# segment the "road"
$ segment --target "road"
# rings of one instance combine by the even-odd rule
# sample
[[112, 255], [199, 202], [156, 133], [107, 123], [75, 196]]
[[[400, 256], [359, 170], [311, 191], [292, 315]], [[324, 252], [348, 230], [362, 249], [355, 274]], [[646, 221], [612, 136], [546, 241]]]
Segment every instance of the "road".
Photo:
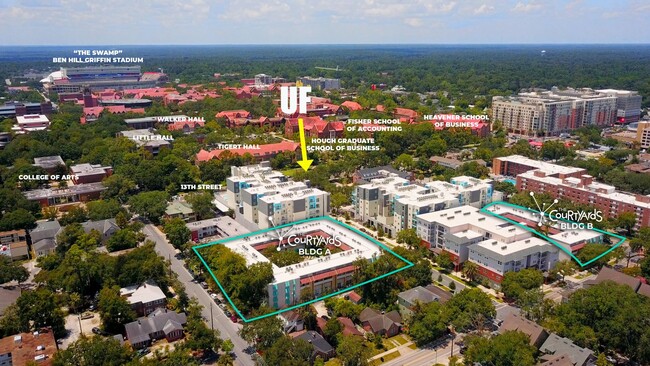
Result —
[[184, 286], [188, 296], [196, 298], [203, 307], [203, 315], [206, 320], [207, 325], [211, 327], [211, 309], [214, 322], [214, 327], [220, 331], [222, 339], [229, 339], [234, 343], [235, 365], [250, 366], [254, 366], [255, 362], [251, 358], [250, 354], [245, 353], [244, 351], [250, 345], [237, 334], [242, 325], [233, 323], [213, 301], [204, 289], [197, 283], [193, 281], [193, 278], [189, 272], [184, 266], [182, 261], [175, 258], [175, 249], [166, 239], [164, 235], [154, 225], [148, 224], [143, 228], [143, 232], [149, 240], [155, 241], [155, 249], [158, 254], [171, 262], [171, 268], [178, 276], [178, 278]]
[[[382, 366], [430, 366], [439, 363], [444, 365], [448, 365], [448, 359], [451, 355], [451, 344], [450, 342], [444, 347], [438, 347], [437, 350], [433, 348], [418, 349], [413, 352], [408, 353], [395, 359], [382, 364]], [[459, 347], [455, 343], [454, 348], [454, 355], [459, 356]]]

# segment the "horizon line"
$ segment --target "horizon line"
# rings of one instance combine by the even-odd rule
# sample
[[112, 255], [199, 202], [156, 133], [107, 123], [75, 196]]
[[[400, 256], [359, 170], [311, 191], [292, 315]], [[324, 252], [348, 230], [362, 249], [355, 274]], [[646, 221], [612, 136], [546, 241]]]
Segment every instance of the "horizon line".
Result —
[[112, 44], [104, 43], [91, 45], [87, 44], [13, 44], [0, 46], [0, 48], [13, 47], [71, 47], [90, 46], [94, 47], [101, 46], [140, 46], [144, 47], [171, 46], [513, 46], [558, 46], [581, 45], [623, 46], [628, 45], [650, 45], [650, 41], [646, 42], [629, 42], [625, 43], [599, 42], [528, 42], [530, 43], [516, 42], [488, 43], [421, 43], [416, 42], [414, 43], [208, 43], [186, 44], [173, 43], [139, 44], [132, 43], [118, 44]]

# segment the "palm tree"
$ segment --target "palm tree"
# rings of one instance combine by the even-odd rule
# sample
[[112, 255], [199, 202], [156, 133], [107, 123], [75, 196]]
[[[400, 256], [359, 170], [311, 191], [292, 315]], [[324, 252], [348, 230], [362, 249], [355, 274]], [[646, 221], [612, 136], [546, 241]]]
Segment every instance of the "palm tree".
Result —
[[478, 274], [479, 273], [479, 269], [478, 265], [472, 262], [468, 261], [466, 261], [463, 266], [462, 272], [464, 276], [468, 278], [469, 280], [473, 282]]

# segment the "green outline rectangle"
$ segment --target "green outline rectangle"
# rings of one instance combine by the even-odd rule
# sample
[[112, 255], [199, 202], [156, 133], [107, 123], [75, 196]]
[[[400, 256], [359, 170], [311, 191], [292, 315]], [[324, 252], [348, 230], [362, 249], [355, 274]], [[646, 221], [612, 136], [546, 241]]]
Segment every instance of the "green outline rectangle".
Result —
[[[234, 310], [245, 323], [272, 316], [310, 304], [351, 290], [386, 277], [394, 274], [414, 266], [414, 264], [391, 250], [385, 245], [355, 228], [328, 216], [320, 217], [302, 220], [262, 230], [223, 239], [193, 247], [192, 249], [209, 272], [211, 276]], [[286, 308], [252, 318], [246, 318], [234, 304], [219, 281], [210, 268], [203, 257], [197, 250], [214, 245], [222, 244], [245, 237], [252, 236], [285, 227], [311, 221], [324, 220], [332, 222], [356, 233], [376, 244], [382, 249], [397, 257], [407, 265], [372, 279], [368, 280], [347, 288], [339, 290], [333, 293], [322, 296], [315, 299]]]
[[[495, 205], [503, 205], [525, 210], [539, 214], [540, 212], [526, 207], [502, 201], [497, 202], [493, 202], [480, 209], [480, 211], [503, 220], [507, 221], [516, 225], [523, 229], [533, 233], [550, 242], [566, 253], [582, 267], [584, 267], [590, 264], [611, 252], [623, 243], [626, 239], [625, 237], [595, 228], [583, 230], [592, 230], [603, 234], [612, 236], [621, 240], [617, 243], [611, 246], [611, 248], [594, 258], [584, 263], [581, 261], [568, 250], [554, 240], [540, 232], [520, 223], [502, 216], [486, 209]], [[581, 224], [569, 220], [553, 217], [549, 214], [541, 212], [542, 214], [555, 220], [577, 224]]]

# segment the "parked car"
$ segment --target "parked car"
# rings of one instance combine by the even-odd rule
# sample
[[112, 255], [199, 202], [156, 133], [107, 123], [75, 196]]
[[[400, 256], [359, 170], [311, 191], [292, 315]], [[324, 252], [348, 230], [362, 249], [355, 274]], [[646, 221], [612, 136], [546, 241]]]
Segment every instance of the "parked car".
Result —
[[148, 348], [144, 348], [137, 351], [136, 355], [141, 357], [142, 356], [146, 355], [150, 353], [150, 350]]
[[234, 315], [233, 314], [230, 318], [232, 322], [233, 321], [235, 323], [239, 322], [238, 321], [238, 318]]
[[232, 317], [232, 313], [229, 311], [227, 310], [224, 312], [227, 317]]
[[208, 286], [207, 282], [204, 281], [200, 283], [201, 287], [205, 289], [209, 288], [208, 287]]
[[91, 331], [92, 331], [92, 333], [99, 335], [102, 333], [101, 329], [97, 327], [93, 327]]

